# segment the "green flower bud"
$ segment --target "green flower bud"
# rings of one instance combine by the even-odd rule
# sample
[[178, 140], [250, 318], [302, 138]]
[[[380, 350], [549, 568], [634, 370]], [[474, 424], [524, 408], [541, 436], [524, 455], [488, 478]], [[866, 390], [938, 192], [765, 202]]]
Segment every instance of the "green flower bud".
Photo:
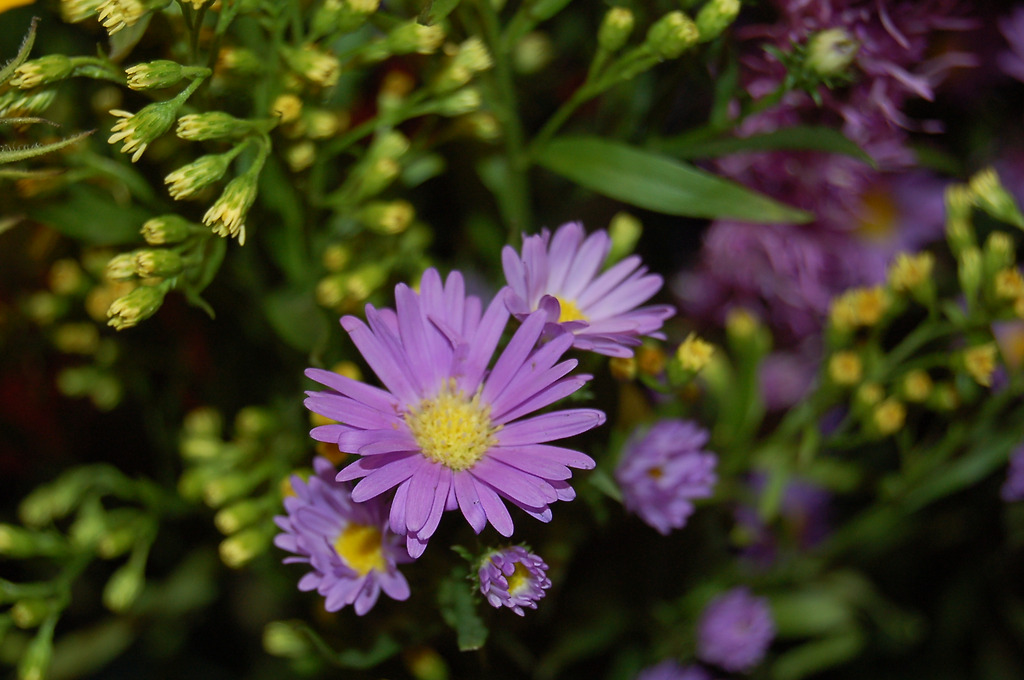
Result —
[[179, 103], [175, 99], [148, 105], [135, 114], [126, 111], [114, 109], [109, 113], [120, 118], [111, 129], [112, 133], [107, 142], [113, 144], [123, 141], [121, 152], [132, 154], [131, 161], [136, 163], [151, 142], [166, 132], [172, 126]]
[[961, 286], [969, 301], [975, 300], [982, 282], [983, 274], [983, 260], [980, 250], [975, 247], [964, 250], [961, 254], [959, 262], [958, 275]]
[[440, 74], [434, 84], [434, 89], [439, 92], [446, 92], [454, 90], [468, 83], [474, 74], [487, 70], [494, 64], [490, 54], [482, 40], [477, 37], [472, 37], [462, 43], [455, 54]]
[[253, 527], [236, 533], [222, 541], [219, 546], [219, 551], [222, 561], [231, 568], [240, 568], [265, 551], [269, 547], [272, 534], [263, 527]]
[[989, 234], [984, 247], [984, 266], [986, 277], [991, 279], [998, 272], [1014, 264], [1016, 260], [1016, 256], [1013, 241], [1009, 234], [1001, 231], [994, 231]]
[[135, 259], [135, 252], [129, 252], [127, 253], [120, 253], [111, 258], [107, 264], [104, 273], [105, 278], [111, 281], [126, 281], [136, 278]]
[[859, 44], [851, 35], [841, 28], [832, 28], [817, 33], [809, 39], [805, 65], [812, 72], [822, 77], [838, 76], [844, 73], [852, 63], [859, 49]]
[[600, 49], [610, 52], [616, 52], [625, 45], [634, 27], [635, 19], [633, 12], [627, 8], [621, 7], [612, 7], [606, 12], [598, 32], [598, 44]]
[[438, 103], [438, 113], [443, 116], [453, 117], [465, 114], [479, 109], [482, 103], [482, 98], [479, 91], [473, 87], [465, 87], [441, 99]]
[[21, 558], [41, 556], [57, 556], [66, 552], [67, 546], [65, 540], [59, 534], [52, 532], [31, 531], [23, 528], [8, 524], [0, 524], [0, 554], [15, 558]]
[[131, 559], [115, 571], [108, 580], [103, 590], [102, 599], [104, 604], [111, 612], [120, 613], [126, 611], [135, 603], [142, 591], [145, 582], [144, 571], [145, 561], [136, 559], [134, 555]]
[[391, 235], [403, 232], [410, 224], [415, 214], [412, 204], [404, 200], [394, 201], [374, 201], [367, 204], [359, 211], [359, 220], [371, 230], [380, 234]]
[[213, 111], [199, 114], [190, 114], [180, 117], [177, 122], [176, 134], [179, 138], [191, 141], [200, 141], [214, 139], [237, 137], [249, 132], [252, 128], [250, 121], [239, 119], [221, 111]]
[[695, 22], [699, 32], [701, 42], [707, 42], [719, 36], [727, 27], [733, 23], [738, 15], [740, 7], [740, 0], [710, 0], [697, 14]]
[[19, 680], [45, 680], [49, 668], [53, 650], [53, 625], [47, 625], [48, 621], [44, 623], [28, 646], [18, 663], [17, 676]]
[[169, 0], [105, 0], [98, 8], [99, 20], [111, 36], [127, 27], [135, 25], [146, 13], [161, 9], [169, 4]]
[[1024, 217], [1012, 196], [1002, 185], [994, 169], [988, 168], [977, 173], [969, 180], [969, 189], [973, 194], [976, 205], [993, 217], [1024, 229]]
[[180, 274], [184, 268], [184, 262], [180, 254], [172, 250], [160, 249], [136, 251], [134, 262], [136, 274], [143, 278], [155, 277], [162, 278], [168, 278]]
[[163, 88], [173, 85], [185, 77], [187, 68], [176, 62], [168, 60], [157, 60], [151, 62], [137, 64], [126, 69], [127, 83], [131, 89], [140, 90]]
[[230, 181], [218, 199], [204, 215], [203, 223], [212, 229], [213, 233], [222, 237], [237, 237], [239, 245], [244, 245], [246, 235], [244, 222], [248, 212], [255, 200], [257, 192], [257, 179], [254, 173], [247, 172]]
[[295, 49], [284, 49], [284, 56], [290, 67], [304, 78], [309, 81], [323, 87], [333, 87], [337, 82], [341, 72], [341, 65], [337, 57], [330, 53], [322, 50], [314, 45], [308, 44]]
[[23, 63], [14, 71], [14, 75], [9, 82], [11, 86], [21, 89], [29, 89], [42, 85], [60, 81], [68, 77], [74, 69], [73, 61], [69, 57], [59, 54], [51, 54]]
[[164, 180], [168, 187], [169, 194], [176, 200], [191, 197], [211, 184], [221, 179], [227, 171], [237, 152], [228, 152], [221, 154], [210, 154], [202, 156], [195, 161], [181, 167], [167, 175]]
[[279, 657], [300, 659], [307, 655], [311, 648], [308, 638], [297, 630], [295, 626], [285, 621], [272, 621], [265, 626], [263, 634], [263, 647], [268, 654]]
[[164, 245], [180, 243], [198, 230], [197, 226], [177, 215], [169, 214], [155, 217], [148, 220], [144, 223], [140, 231], [147, 243], [151, 245]]
[[386, 46], [393, 54], [406, 54], [410, 53], [431, 54], [437, 51], [443, 42], [445, 37], [444, 28], [438, 24], [432, 25], [423, 25], [414, 20], [399, 25], [390, 32], [386, 39]]
[[266, 514], [267, 503], [262, 499], [245, 499], [236, 502], [218, 511], [214, 518], [215, 525], [224, 535], [230, 535], [254, 523]]
[[689, 48], [698, 43], [700, 37], [697, 26], [687, 15], [680, 11], [674, 11], [667, 14], [660, 19], [649, 29], [646, 42], [650, 49], [662, 59], [673, 59], [678, 57]]
[[639, 219], [626, 212], [619, 212], [612, 217], [609, 226], [609, 233], [611, 240], [611, 248], [606, 263], [610, 264], [618, 261], [632, 253], [643, 231], [643, 226]]
[[36, 598], [28, 598], [17, 601], [12, 607], [10, 611], [11, 618], [16, 626], [23, 629], [37, 628], [54, 609], [54, 604], [51, 600]]
[[27, 92], [12, 89], [0, 95], [0, 117], [10, 117], [33, 116], [45, 110], [56, 100], [57, 92], [54, 87], [40, 87]]
[[133, 327], [154, 314], [161, 306], [167, 290], [162, 286], [140, 286], [112, 303], [107, 312], [108, 324], [117, 330]]
[[61, 0], [60, 4], [61, 16], [64, 21], [68, 23], [79, 23], [97, 14], [104, 0]]

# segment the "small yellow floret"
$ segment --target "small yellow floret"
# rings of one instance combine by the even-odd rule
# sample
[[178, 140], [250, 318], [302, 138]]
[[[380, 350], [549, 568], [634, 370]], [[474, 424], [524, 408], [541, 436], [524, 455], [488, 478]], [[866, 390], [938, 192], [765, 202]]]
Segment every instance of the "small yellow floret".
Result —
[[908, 372], [903, 379], [903, 393], [905, 398], [909, 401], [919, 403], [925, 402], [931, 394], [933, 386], [933, 381], [926, 371], [918, 369]]
[[913, 291], [930, 280], [934, 264], [934, 257], [929, 253], [924, 252], [916, 254], [900, 253], [890, 268], [889, 273], [890, 284], [895, 291], [900, 292]]
[[521, 563], [517, 562], [514, 568], [513, 574], [507, 578], [509, 594], [514, 597], [525, 587], [529, 584], [530, 576], [529, 570]]
[[906, 417], [906, 410], [904, 405], [898, 400], [890, 396], [877, 406], [873, 413], [873, 421], [880, 434], [887, 435], [894, 433], [903, 427]]
[[684, 370], [698, 372], [710, 362], [714, 351], [714, 346], [700, 338], [696, 334], [691, 332], [679, 347], [676, 354], [677, 359]]
[[995, 290], [996, 294], [999, 298], [1016, 301], [1024, 295], [1024, 278], [1016, 268], [1010, 267], [997, 272], [995, 276]]
[[577, 305], [575, 301], [559, 298], [560, 312], [558, 322], [561, 323], [575, 321], [588, 321], [587, 317]]
[[971, 347], [964, 351], [963, 356], [964, 367], [971, 376], [980, 384], [987, 387], [991, 385], [991, 377], [996, 365], [997, 346], [991, 342]]
[[829, 361], [829, 376], [836, 384], [844, 386], [850, 386], [858, 384], [862, 378], [863, 368], [862, 363], [859, 356], [855, 352], [849, 351], [841, 351], [834, 354]]

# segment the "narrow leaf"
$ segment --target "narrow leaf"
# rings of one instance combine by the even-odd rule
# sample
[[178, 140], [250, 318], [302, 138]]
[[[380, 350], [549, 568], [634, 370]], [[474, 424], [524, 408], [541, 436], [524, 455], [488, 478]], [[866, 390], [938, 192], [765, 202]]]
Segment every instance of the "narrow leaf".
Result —
[[93, 131], [86, 131], [76, 135], [48, 144], [23, 147], [0, 149], [0, 164], [11, 163], [36, 157], [42, 156], [74, 144], [95, 132]]
[[70, 186], [57, 199], [35, 205], [27, 212], [31, 218], [71, 238], [95, 245], [116, 245], [136, 242], [139, 238], [139, 227], [152, 215], [149, 211], [130, 203], [123, 204], [116, 202], [109, 192], [89, 184], [80, 183]]
[[449, 578], [441, 583], [438, 590], [438, 605], [443, 619], [457, 632], [457, 643], [460, 651], [469, 651], [481, 648], [486, 640], [489, 631], [477, 612], [472, 592], [464, 576], [464, 570], [460, 568], [453, 571]]
[[435, 24], [442, 20], [456, 8], [460, 0], [433, 0], [424, 11], [421, 17], [421, 22], [430, 25]]
[[683, 137], [655, 140], [651, 146], [655, 149], [685, 159], [718, 157], [741, 152], [789, 150], [802, 151], [817, 151], [847, 155], [875, 167], [875, 162], [863, 149], [836, 129], [823, 126], [794, 126], [747, 137], [734, 137], [719, 139], [695, 140]]
[[34, 17], [31, 22], [28, 31], [16, 56], [0, 70], [0, 84], [5, 83], [11, 76], [15, 70], [19, 66], [26, 60], [32, 49], [36, 35], [36, 30], [38, 21], [38, 17]]
[[789, 207], [739, 185], [675, 160], [618, 142], [592, 137], [564, 137], [552, 141], [539, 151], [536, 159], [539, 164], [595, 192], [640, 207], [672, 215], [708, 218], [730, 218], [759, 223], [797, 223], [809, 221], [812, 217], [809, 213]]

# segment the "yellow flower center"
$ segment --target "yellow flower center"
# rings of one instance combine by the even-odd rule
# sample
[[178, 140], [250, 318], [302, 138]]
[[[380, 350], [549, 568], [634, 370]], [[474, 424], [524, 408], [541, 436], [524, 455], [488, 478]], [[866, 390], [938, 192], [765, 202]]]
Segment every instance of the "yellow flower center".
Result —
[[560, 323], [575, 321], [588, 321], [588, 319], [573, 300], [568, 300], [557, 298], [560, 305], [560, 313], [558, 321]]
[[887, 240], [895, 230], [899, 217], [899, 209], [891, 194], [881, 189], [874, 189], [869, 191], [863, 196], [860, 217], [857, 226], [859, 233], [866, 238], [877, 242]]
[[468, 469], [474, 466], [496, 442], [494, 435], [500, 428], [493, 425], [490, 418], [490, 407], [482, 404], [478, 393], [468, 400], [461, 391], [456, 391], [453, 384], [448, 384], [435, 397], [423, 400], [418, 407], [406, 413], [405, 419], [417, 443], [425, 456], [456, 471]]
[[510, 595], [514, 596], [529, 583], [530, 574], [527, 568], [522, 563], [516, 562], [513, 573], [508, 578], [508, 591]]
[[388, 567], [382, 551], [382, 533], [377, 527], [352, 523], [348, 525], [337, 538], [334, 545], [336, 551], [346, 564], [361, 576], [373, 569], [384, 572]]

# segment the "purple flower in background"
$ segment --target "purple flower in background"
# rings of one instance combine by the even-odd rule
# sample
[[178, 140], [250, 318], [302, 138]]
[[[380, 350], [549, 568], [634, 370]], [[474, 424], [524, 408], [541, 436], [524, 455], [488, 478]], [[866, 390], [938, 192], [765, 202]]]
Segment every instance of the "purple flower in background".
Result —
[[637, 255], [629, 256], [597, 275], [611, 248], [611, 240], [606, 231], [598, 231], [586, 237], [582, 224], [573, 222], [559, 227], [553, 236], [546, 229], [539, 235], [525, 236], [521, 255], [508, 245], [503, 249], [502, 260], [508, 287], [504, 296], [510, 312], [521, 320], [536, 310], [543, 310], [551, 330], [558, 327], [573, 334], [575, 348], [618, 357], [632, 357], [632, 347], [639, 345], [642, 336], [663, 337], [659, 332], [664, 321], [675, 312], [668, 304], [637, 307], [649, 299], [662, 287], [662, 277], [648, 272]]
[[289, 480], [296, 495], [283, 499], [287, 515], [275, 517], [276, 524], [284, 531], [273, 539], [276, 546], [299, 556], [286, 558], [284, 563], [308, 563], [312, 569], [300, 579], [298, 586], [301, 591], [315, 590], [324, 597], [326, 611], [334, 612], [353, 604], [356, 614], [363, 615], [375, 604], [381, 591], [396, 600], [406, 600], [410, 593], [409, 586], [395, 565], [412, 561], [403, 546], [402, 537], [389, 531], [385, 508], [377, 499], [363, 504], [352, 502], [350, 484], [334, 481], [336, 471], [329, 461], [319, 457], [314, 460], [314, 476], [307, 481], [296, 475]]
[[762, 661], [775, 635], [775, 626], [767, 601], [763, 598], [753, 596], [746, 587], [738, 587], [718, 596], [707, 605], [698, 622], [697, 637], [697, 655], [701, 660], [718, 666], [730, 672], [738, 672], [750, 670]]
[[411, 556], [421, 555], [445, 511], [459, 508], [477, 534], [490, 522], [503, 537], [511, 535], [514, 525], [503, 498], [544, 522], [551, 520], [550, 502], [574, 499], [570, 468], [591, 469], [595, 462], [583, 453], [544, 443], [582, 433], [605, 422], [603, 412], [592, 409], [570, 409], [528, 416], [579, 389], [591, 375], [567, 375], [578, 365], [575, 360], [558, 361], [572, 343], [572, 336], [564, 333], [537, 348], [545, 323], [545, 313], [532, 314], [523, 322], [489, 371], [488, 366], [510, 314], [502, 303], [494, 300], [482, 313], [479, 299], [465, 295], [462, 277], [454, 271], [443, 285], [436, 270], [424, 272], [419, 296], [405, 285], [396, 286], [396, 311], [366, 306], [367, 323], [348, 315], [340, 322], [386, 389], [374, 387], [325, 370], [308, 369], [306, 375], [331, 389], [309, 392], [305, 404], [312, 411], [339, 422], [312, 429], [313, 439], [337, 444], [341, 451], [361, 456], [337, 474], [339, 482], [362, 478], [351, 493], [355, 502], [363, 502], [395, 488], [390, 514], [391, 531], [405, 535]]
[[478, 571], [481, 592], [494, 608], [508, 607], [520, 616], [524, 615], [523, 607], [537, 609], [537, 601], [545, 596], [545, 591], [550, 588], [551, 582], [546, 573], [548, 566], [541, 558], [518, 545], [493, 552], [486, 557]]
[[[786, 481], [780, 504], [776, 523], [770, 526], [765, 523], [757, 509], [755, 502], [737, 507], [735, 511], [736, 524], [748, 538], [743, 549], [743, 555], [763, 565], [769, 565], [776, 559], [780, 544], [794, 545], [801, 549], [808, 549], [820, 542], [829, 532], [829, 507], [831, 496], [827, 490], [813, 483], [794, 478]], [[767, 474], [756, 472], [750, 476], [749, 486], [759, 499], [768, 483]]]
[[1006, 479], [1001, 489], [1001, 498], [1007, 502], [1015, 502], [1024, 500], [1024, 446], [1020, 446], [1011, 454]]
[[999, 29], [1006, 41], [1010, 49], [999, 54], [997, 58], [998, 64], [1001, 70], [1011, 77], [1024, 82], [1024, 7], [1016, 7], [1013, 12], [999, 21]]
[[709, 440], [709, 433], [692, 421], [676, 420], [664, 420], [654, 424], [647, 432], [634, 434], [625, 445], [622, 458], [615, 471], [616, 480], [622, 490], [625, 507], [661, 533], [667, 535], [671, 530], [683, 527], [694, 510], [693, 499], [710, 497], [717, 478], [715, 471], [718, 457], [701, 449]]
[[692, 665], [684, 667], [672, 659], [667, 659], [643, 670], [635, 676], [634, 680], [711, 680], [710, 674], [699, 666]]

